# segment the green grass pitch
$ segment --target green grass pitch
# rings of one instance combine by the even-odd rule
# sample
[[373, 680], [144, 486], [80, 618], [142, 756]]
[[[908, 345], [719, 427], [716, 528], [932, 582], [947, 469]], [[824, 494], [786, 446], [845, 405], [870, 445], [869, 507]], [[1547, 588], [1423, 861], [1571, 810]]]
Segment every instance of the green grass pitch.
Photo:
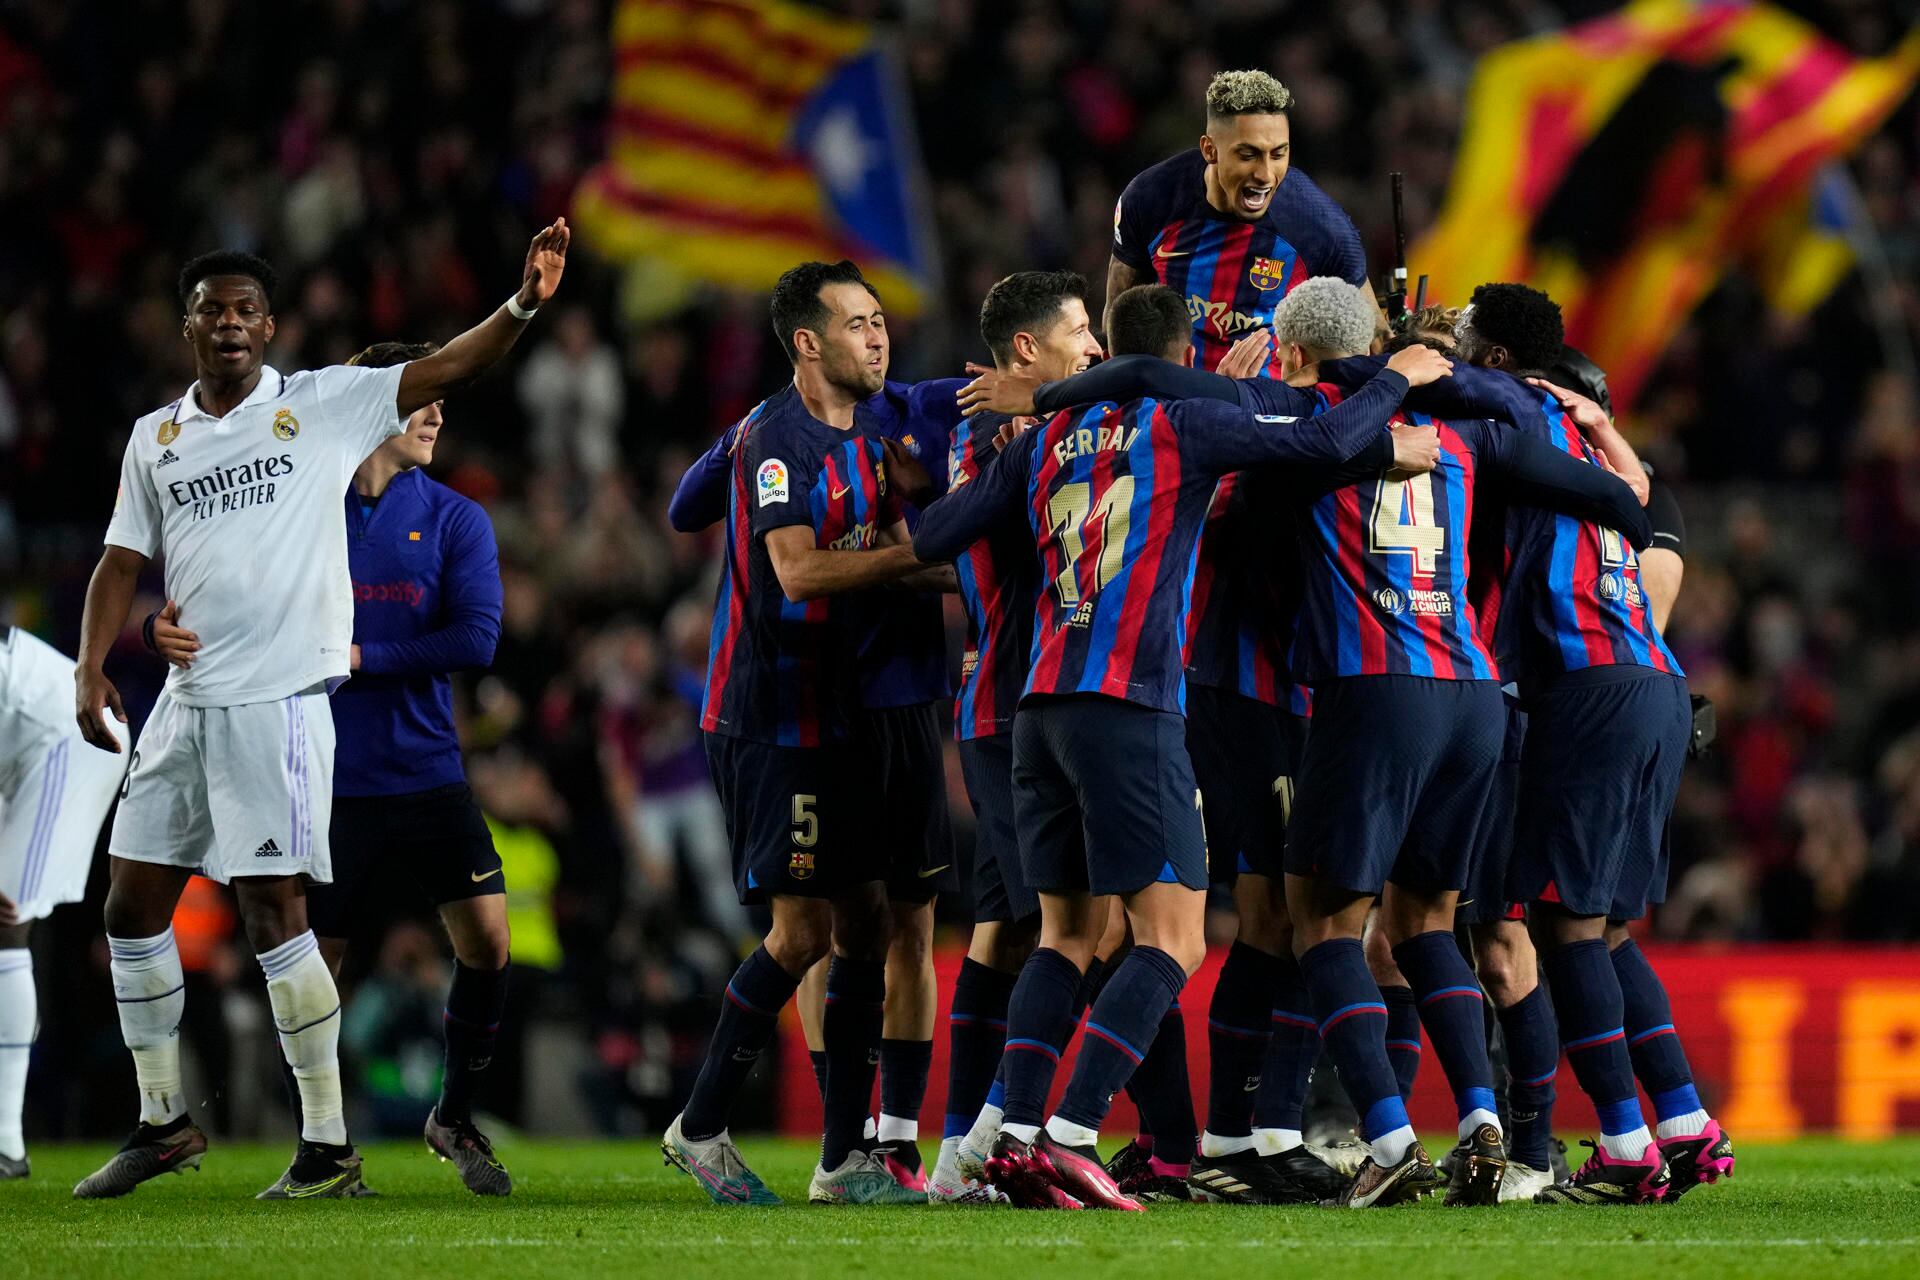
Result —
[[749, 1160], [790, 1205], [760, 1210], [716, 1208], [650, 1144], [505, 1141], [500, 1148], [518, 1183], [511, 1200], [479, 1201], [417, 1143], [365, 1147], [369, 1180], [381, 1199], [261, 1204], [251, 1198], [285, 1167], [285, 1147], [215, 1145], [202, 1172], [163, 1177], [118, 1202], [75, 1203], [70, 1187], [108, 1155], [107, 1146], [36, 1147], [30, 1181], [0, 1184], [0, 1275], [26, 1278], [189, 1274], [236, 1278], [482, 1276], [691, 1275], [780, 1280], [855, 1276], [976, 1279], [996, 1263], [1018, 1276], [1117, 1277], [1176, 1274], [1206, 1280], [1236, 1277], [1388, 1275], [1398, 1280], [1512, 1276], [1540, 1280], [1593, 1276], [1833, 1279], [1844, 1276], [1920, 1276], [1920, 1139], [1862, 1146], [1827, 1140], [1740, 1147], [1737, 1179], [1695, 1191], [1674, 1208], [1587, 1209], [1511, 1206], [1490, 1210], [1447, 1210], [1435, 1203], [1378, 1212], [1170, 1205], [1139, 1215], [918, 1207], [877, 1209], [814, 1208], [803, 1201], [814, 1152], [800, 1144], [761, 1140], [744, 1145]]

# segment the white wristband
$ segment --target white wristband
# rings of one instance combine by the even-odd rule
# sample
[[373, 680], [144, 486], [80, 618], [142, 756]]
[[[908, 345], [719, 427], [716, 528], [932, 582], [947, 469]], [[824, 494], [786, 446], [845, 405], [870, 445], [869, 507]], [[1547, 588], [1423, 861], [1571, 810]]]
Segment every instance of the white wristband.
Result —
[[529, 321], [536, 315], [539, 308], [526, 308], [519, 305], [516, 294], [510, 296], [505, 305], [513, 317], [517, 320], [523, 322]]

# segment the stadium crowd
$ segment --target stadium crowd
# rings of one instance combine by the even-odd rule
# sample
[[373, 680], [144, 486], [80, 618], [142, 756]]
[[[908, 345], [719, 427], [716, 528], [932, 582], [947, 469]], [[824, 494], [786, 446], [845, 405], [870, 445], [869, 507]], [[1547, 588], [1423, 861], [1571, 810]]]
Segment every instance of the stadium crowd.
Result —
[[[445, 339], [475, 315], [523, 251], [525, 229], [563, 211], [605, 128], [608, 6], [595, 0], [249, 5], [131, 0], [112, 9], [25, 0], [0, 23], [0, 612], [71, 653], [128, 422], [177, 395], [192, 374], [170, 282], [183, 259], [217, 244], [263, 253], [285, 279], [271, 363], [285, 371], [338, 362], [375, 339]], [[459, 685], [472, 781], [508, 866], [519, 1004], [584, 1029], [583, 1106], [603, 1131], [658, 1130], [700, 1065], [716, 991], [756, 931], [735, 899], [697, 727], [718, 536], [671, 533], [665, 503], [690, 458], [788, 375], [759, 294], [718, 293], [653, 265], [617, 266], [578, 241], [564, 308], [483, 388], [452, 400], [435, 474], [489, 509], [501, 548], [505, 624], [493, 670]], [[1746, 282], [1727, 284], [1684, 331], [1624, 428], [1680, 493], [1690, 532], [1687, 583], [1668, 635], [1693, 684], [1719, 706], [1719, 751], [1690, 768], [1677, 815], [1674, 892], [1654, 928], [1683, 940], [1914, 939], [1920, 918], [1920, 616], [1909, 587], [1920, 542], [1920, 409], [1909, 354], [1883, 350], [1871, 318], [1878, 307], [1920, 332], [1920, 114], [1910, 102], [1849, 164], [1892, 274], [1850, 281], [1804, 323], [1770, 322]], [[946, 280], [933, 309], [896, 327], [894, 377], [950, 375], [981, 353], [974, 313], [989, 284], [1014, 269], [1062, 265], [1103, 277], [1115, 194], [1141, 166], [1192, 142], [1205, 79], [1222, 64], [1267, 66], [1294, 90], [1297, 161], [1356, 217], [1378, 279], [1390, 249], [1383, 171], [1405, 170], [1412, 227], [1427, 224], [1446, 186], [1462, 88], [1478, 53], [1607, 5], [1351, 1], [1334, 12], [1285, 0], [1223, 0], [1210, 4], [908, 0], [902, 32]], [[365, 1098], [409, 1097], [422, 1044], [434, 1043], [442, 960], [416, 926], [381, 924], [382, 942], [357, 952], [362, 999], [343, 1033]], [[45, 943], [81, 961], [62, 976], [91, 1025], [48, 1025], [49, 1047], [77, 1082], [126, 1069], [112, 1022], [97, 908], [60, 913]], [[234, 979], [233, 918], [212, 895], [187, 969], [211, 991]], [[113, 671], [138, 725], [165, 675], [130, 628]], [[120, 1090], [75, 1088], [58, 1123], [76, 1133], [114, 1129]], [[1844, 22], [1863, 52], [1884, 46], [1887, 20], [1862, 2]], [[248, 1052], [230, 1024], [188, 1028], [200, 1054]], [[490, 1109], [515, 1117], [518, 1074], [494, 1079]], [[1273, 38], [1311, 7], [1313, 34]], [[157, 573], [135, 619], [161, 605]], [[950, 761], [955, 815], [969, 812]]]

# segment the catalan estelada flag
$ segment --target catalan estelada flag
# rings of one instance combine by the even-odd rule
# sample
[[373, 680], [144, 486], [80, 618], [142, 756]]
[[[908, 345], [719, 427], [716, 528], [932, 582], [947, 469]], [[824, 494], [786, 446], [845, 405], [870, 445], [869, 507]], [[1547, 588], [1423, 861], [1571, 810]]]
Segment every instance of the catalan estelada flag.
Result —
[[[1464, 130], [1447, 198], [1436, 226], [1409, 256], [1414, 270], [1432, 275], [1434, 296], [1458, 304], [1482, 281], [1522, 280], [1548, 291], [1563, 307], [1570, 340], [1607, 370], [1615, 401], [1629, 404], [1675, 330], [1734, 260], [1755, 258], [1761, 238], [1782, 236], [1780, 218], [1810, 208], [1809, 191], [1822, 166], [1856, 146], [1900, 104], [1920, 74], [1920, 30], [1882, 58], [1858, 58], [1799, 19], [1769, 5], [1725, 0], [1637, 0], [1617, 12], [1561, 32], [1502, 46], [1480, 59], [1469, 94]], [[1802, 299], [1819, 282], [1811, 277], [1798, 285]]]
[[613, 21], [615, 80], [606, 159], [585, 176], [576, 193], [574, 218], [598, 253], [616, 259], [659, 258], [695, 280], [764, 289], [786, 268], [808, 259], [857, 260], [892, 309], [912, 313], [933, 286], [937, 262], [921, 211], [919, 159], [909, 112], [895, 86], [893, 67], [873, 25], [833, 16], [789, 0], [620, 0]]

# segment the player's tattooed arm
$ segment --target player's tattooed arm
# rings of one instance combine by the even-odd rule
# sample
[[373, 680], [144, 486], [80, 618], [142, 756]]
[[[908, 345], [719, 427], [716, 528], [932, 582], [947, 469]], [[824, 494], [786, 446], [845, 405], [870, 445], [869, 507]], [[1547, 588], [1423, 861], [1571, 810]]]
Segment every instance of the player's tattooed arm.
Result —
[[104, 673], [104, 660], [127, 621], [140, 574], [150, 558], [126, 547], [108, 544], [90, 580], [85, 599], [80, 650], [75, 671], [77, 723], [84, 740], [94, 747], [117, 754], [122, 751], [119, 743], [105, 723], [107, 709], [123, 724], [129, 722], [118, 691]]
[[[403, 418], [472, 382], [509, 352], [527, 325], [503, 304], [490, 317], [453, 339], [431, 355], [408, 363], [401, 373], [396, 409]], [[530, 312], [547, 302], [556, 292], [564, 270], [571, 232], [563, 216], [536, 234], [530, 243], [520, 288], [513, 301], [521, 310]]]
[[1106, 301], [1103, 309], [1101, 331], [1103, 337], [1109, 334], [1112, 309], [1117, 298], [1128, 289], [1141, 284], [1154, 283], [1156, 278], [1151, 271], [1128, 264], [1116, 256], [1110, 256], [1107, 280]]
[[908, 544], [885, 545], [871, 550], [842, 550], [818, 548], [813, 528], [801, 523], [772, 528], [764, 536], [769, 557], [785, 596], [796, 603], [884, 584], [909, 575], [922, 567]]

